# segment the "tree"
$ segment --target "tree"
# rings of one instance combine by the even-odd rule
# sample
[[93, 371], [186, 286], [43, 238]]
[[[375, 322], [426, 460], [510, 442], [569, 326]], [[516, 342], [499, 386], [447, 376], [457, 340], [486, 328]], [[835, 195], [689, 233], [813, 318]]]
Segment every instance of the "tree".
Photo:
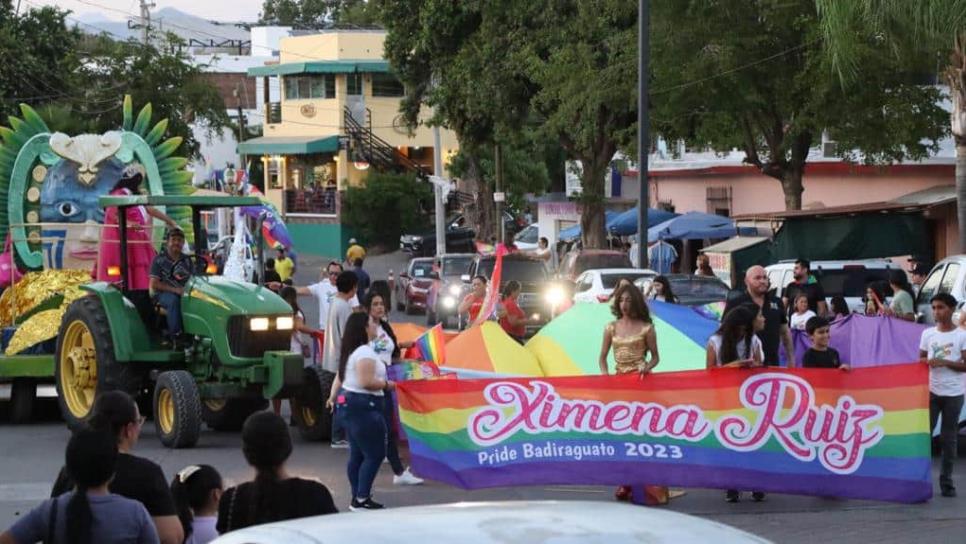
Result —
[[957, 159], [955, 173], [960, 252], [966, 253], [966, 0], [934, 0], [927, 2], [909, 2], [898, 0], [854, 0], [847, 2], [838, 2], [831, 0], [817, 0], [830, 70], [838, 76], [843, 86], [850, 87], [866, 85], [862, 60], [869, 49], [883, 50], [900, 60], [925, 54], [929, 58], [948, 59], [941, 62], [942, 72], [952, 104], [949, 127], [955, 142]]
[[69, 12], [50, 7], [29, 10], [16, 17], [12, 0], [0, 0], [0, 56], [3, 60], [0, 64], [0, 113], [5, 120], [8, 115], [19, 115], [19, 102], [33, 106], [75, 95], [71, 76], [80, 64], [76, 47], [81, 39], [80, 30], [67, 28], [65, 20]]
[[262, 24], [293, 26], [305, 28], [321, 27], [333, 24], [340, 25], [371, 25], [377, 22], [376, 17], [377, 12], [367, 0], [264, 0], [260, 19]]
[[392, 247], [398, 244], [400, 235], [406, 232], [418, 231], [425, 226], [424, 213], [415, 213], [433, 206], [433, 195], [429, 185], [424, 183], [418, 183], [414, 175], [375, 173], [368, 175], [366, 188], [350, 187], [346, 191], [344, 203], [344, 221], [365, 240], [373, 244], [382, 244]]
[[725, 152], [737, 148], [745, 153], [744, 161], [782, 184], [786, 210], [801, 209], [803, 189], [802, 179], [810, 150], [819, 143], [824, 130], [837, 142], [837, 154], [847, 159], [875, 163], [922, 159], [938, 148], [938, 142], [945, 134], [939, 91], [912, 78], [924, 58], [900, 60], [876, 46], [856, 51], [857, 68], [862, 74], [860, 84], [844, 85], [831, 73], [823, 46], [821, 19], [814, 0], [793, 0], [782, 2], [748, 2], [744, 0], [721, 0], [716, 2], [664, 0], [655, 3], [652, 30], [651, 118], [656, 132], [671, 140], [683, 139], [691, 145]]

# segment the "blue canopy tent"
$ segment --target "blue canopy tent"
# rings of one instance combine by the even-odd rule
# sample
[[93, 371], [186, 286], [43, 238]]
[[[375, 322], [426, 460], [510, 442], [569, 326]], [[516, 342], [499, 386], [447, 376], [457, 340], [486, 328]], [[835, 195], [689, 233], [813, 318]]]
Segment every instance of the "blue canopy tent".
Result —
[[[614, 235], [623, 236], [632, 235], [637, 233], [637, 224], [638, 208], [636, 207], [617, 215], [612, 221], [607, 222], [607, 230]], [[649, 228], [678, 216], [678, 214], [660, 209], [648, 208], [648, 226]]]
[[648, 241], [653, 242], [660, 240], [676, 239], [680, 240], [729, 238], [738, 235], [757, 235], [757, 229], [747, 227], [737, 228], [733, 220], [729, 218], [700, 212], [689, 212], [649, 228], [648, 233]]
[[[579, 223], [568, 227], [560, 232], [558, 236], [558, 240], [566, 242], [569, 242], [580, 237], [582, 231]], [[612, 222], [619, 214], [615, 211], [607, 210], [605, 212], [605, 230], [609, 229]]]

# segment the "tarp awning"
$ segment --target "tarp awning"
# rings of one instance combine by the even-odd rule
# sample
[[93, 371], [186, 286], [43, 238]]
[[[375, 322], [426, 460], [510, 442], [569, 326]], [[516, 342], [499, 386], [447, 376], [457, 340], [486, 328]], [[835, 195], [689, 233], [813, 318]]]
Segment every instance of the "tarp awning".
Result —
[[384, 60], [317, 60], [313, 61], [268, 65], [249, 68], [247, 72], [248, 76], [256, 77], [286, 75], [308, 73], [353, 73], [357, 72], [378, 73], [384, 73], [389, 72], [389, 63]]
[[[636, 234], [637, 232], [638, 207], [635, 207], [618, 215], [608, 222], [607, 226], [607, 230], [613, 234], [621, 236]], [[660, 209], [648, 208], [647, 225], [648, 228], [678, 216], [678, 214]]]
[[757, 229], [743, 227], [737, 228], [733, 220], [727, 217], [698, 212], [689, 212], [652, 227], [648, 228], [648, 242], [660, 240], [676, 239], [681, 240], [729, 238], [740, 234], [757, 235]]
[[336, 135], [323, 137], [313, 136], [291, 137], [262, 137], [254, 138], [238, 144], [238, 152], [245, 155], [304, 154], [334, 152], [339, 149], [339, 137]]

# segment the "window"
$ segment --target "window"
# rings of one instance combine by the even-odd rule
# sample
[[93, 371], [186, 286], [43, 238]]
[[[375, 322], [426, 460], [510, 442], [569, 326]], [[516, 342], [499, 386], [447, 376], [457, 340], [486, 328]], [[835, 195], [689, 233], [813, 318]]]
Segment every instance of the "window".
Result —
[[319, 98], [324, 99], [335, 99], [335, 74], [314, 74], [308, 75], [288, 76], [284, 77], [284, 82], [285, 98], [289, 100]]
[[347, 95], [363, 95], [363, 81], [362, 74], [358, 73], [347, 74]]
[[394, 75], [386, 73], [372, 73], [372, 97], [400, 97], [404, 96], [404, 88], [402, 84]]
[[928, 304], [930, 300], [938, 291], [943, 274], [944, 269], [938, 268], [925, 280], [920, 290], [918, 298], [920, 304]]
[[592, 287], [593, 279], [589, 274], [585, 274], [577, 280], [575, 287], [575, 292], [584, 292], [588, 290]]
[[959, 274], [960, 265], [957, 263], [950, 263], [947, 267], [939, 289], [939, 293], [944, 293], [948, 294], [952, 293], [957, 278]]

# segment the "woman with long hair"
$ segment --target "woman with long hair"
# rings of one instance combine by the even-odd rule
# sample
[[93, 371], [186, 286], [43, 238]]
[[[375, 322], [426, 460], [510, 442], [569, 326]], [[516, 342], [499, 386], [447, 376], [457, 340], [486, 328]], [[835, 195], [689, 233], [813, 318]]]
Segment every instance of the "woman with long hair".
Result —
[[171, 484], [171, 488], [185, 536], [185, 544], [206, 544], [219, 536], [216, 527], [219, 502], [223, 492], [223, 482], [221, 476], [216, 469], [209, 465], [191, 465], [178, 472]]
[[[388, 369], [399, 357], [401, 348], [410, 348], [413, 342], [399, 342], [387, 318], [387, 311], [388, 303], [382, 292], [371, 289], [365, 298], [364, 306], [372, 322], [377, 328], [376, 337], [371, 340], [370, 345], [379, 357], [379, 361]], [[383, 414], [387, 432], [387, 442], [386, 457], [394, 474], [393, 483], [397, 485], [419, 485], [425, 482], [412, 474], [408, 467], [404, 466], [399, 454], [398, 444], [399, 438], [394, 423], [394, 402], [392, 392], [386, 390], [383, 406]]]
[[830, 311], [832, 315], [831, 319], [835, 320], [847, 317], [851, 312], [844, 297], [840, 295], [836, 295], [831, 298], [830, 303]]
[[478, 275], [472, 279], [471, 286], [471, 292], [467, 294], [459, 305], [457, 310], [459, 315], [468, 314], [468, 326], [472, 324], [477, 318], [483, 306], [485, 300], [487, 289], [487, 278], [482, 275]]
[[883, 308], [883, 315], [893, 316], [906, 321], [915, 321], [914, 294], [911, 286], [905, 271], [898, 269], [889, 271], [889, 284], [893, 292], [893, 297], [890, 305]]
[[242, 431], [242, 451], [246, 460], [255, 470], [255, 480], [227, 489], [219, 502], [216, 530], [221, 534], [254, 525], [337, 512], [330, 492], [324, 485], [317, 481], [291, 477], [286, 470], [285, 464], [292, 452], [292, 444], [288, 426], [282, 418], [269, 411], [253, 413], [245, 422]]
[[353, 511], [382, 509], [383, 505], [374, 501], [371, 495], [373, 481], [386, 454], [387, 430], [384, 415], [385, 392], [394, 390], [396, 384], [387, 378], [387, 369], [369, 343], [376, 338], [378, 328], [368, 314], [356, 313], [349, 317], [342, 340], [338, 377], [345, 392], [344, 416], [350, 448], [347, 473], [352, 493], [349, 509]]
[[[149, 288], [149, 270], [155, 255], [151, 232], [152, 217], [163, 221], [170, 227], [177, 227], [176, 222], [169, 216], [150, 206], [133, 206], [124, 209], [127, 222], [127, 252], [128, 268], [127, 289], [141, 289], [145, 290]], [[112, 274], [115, 270], [119, 270], [121, 262], [118, 207], [110, 207], [105, 210], [104, 223], [95, 277], [99, 281], [116, 282], [121, 279], [118, 273]], [[112, 196], [132, 196], [140, 194], [143, 175], [134, 168], [128, 167], [108, 194]]]
[[657, 275], [652, 281], [648, 289], [648, 293], [645, 298], [673, 304], [677, 304], [678, 300], [674, 294], [669, 280], [664, 275]]
[[[184, 536], [167, 480], [159, 465], [147, 459], [133, 455], [145, 418], [141, 416], [138, 406], [132, 397], [122, 391], [116, 390], [103, 393], [97, 396], [87, 423], [90, 428], [106, 432], [115, 438], [118, 455], [115, 475], [108, 486], [111, 492], [137, 501], [144, 505], [153, 521], [162, 544], [179, 544], [183, 542]], [[66, 466], [58, 475], [51, 496], [56, 497], [74, 488], [75, 482]]]
[[511, 280], [505, 285], [501, 294], [501, 305], [497, 312], [497, 316], [500, 324], [504, 331], [522, 345], [526, 332], [527, 317], [525, 313], [519, 306], [517, 302], [519, 296], [522, 288], [520, 283], [515, 280]]
[[698, 254], [696, 261], [696, 266], [695, 275], [699, 276], [714, 277], [715, 275], [710, 265], [710, 259], [708, 255], [704, 254]]
[[110, 433], [102, 430], [82, 429], [72, 436], [66, 448], [66, 468], [75, 483], [74, 490], [46, 501], [16, 522], [9, 530], [0, 535], [0, 544], [27, 544], [41, 541], [53, 544], [90, 544], [130, 542], [141, 543], [158, 543], [158, 535], [145, 507], [140, 502], [111, 493], [108, 489], [108, 485], [115, 473], [118, 455], [115, 439]]
[[[660, 360], [658, 350], [656, 332], [646, 303], [641, 292], [637, 287], [630, 285], [618, 289], [612, 305], [612, 312], [616, 319], [605, 327], [599, 359], [600, 372], [605, 375], [609, 374], [607, 359], [612, 347], [616, 365], [615, 374], [638, 374], [642, 379], [658, 365]], [[669, 499], [668, 488], [661, 486], [645, 486], [646, 503], [650, 505], [666, 504]], [[615, 495], [618, 500], [630, 500], [632, 496], [631, 486], [620, 486]]]

